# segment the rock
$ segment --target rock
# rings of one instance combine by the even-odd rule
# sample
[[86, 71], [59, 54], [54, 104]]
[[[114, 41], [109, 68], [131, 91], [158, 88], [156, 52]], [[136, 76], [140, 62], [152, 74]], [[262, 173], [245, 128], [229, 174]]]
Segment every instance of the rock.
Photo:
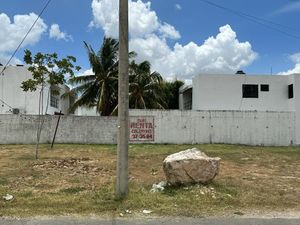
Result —
[[11, 195], [9, 194], [5, 194], [7, 195], [3, 196], [3, 199], [7, 201], [9, 201], [13, 200], [14, 197]]
[[161, 181], [161, 182], [157, 184], [153, 184], [152, 187], [153, 188], [149, 191], [152, 193], [160, 192], [164, 191], [165, 188], [167, 184], [165, 181]]
[[141, 212], [144, 214], [151, 214], [153, 212], [151, 210], [147, 210], [145, 209]]
[[169, 184], [174, 185], [186, 184], [201, 183], [207, 183], [214, 179], [218, 173], [221, 159], [217, 157], [215, 158], [208, 157], [207, 155], [196, 148], [193, 148], [170, 155], [166, 157], [163, 163], [163, 167], [165, 175]]

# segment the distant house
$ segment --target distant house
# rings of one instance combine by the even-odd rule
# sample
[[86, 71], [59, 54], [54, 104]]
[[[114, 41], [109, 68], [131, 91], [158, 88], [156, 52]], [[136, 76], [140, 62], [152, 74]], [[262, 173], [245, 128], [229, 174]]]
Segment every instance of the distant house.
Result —
[[[189, 109], [201, 111], [240, 111], [275, 112], [291, 112], [294, 116], [295, 132], [297, 143], [295, 144], [300, 144], [300, 74], [284, 75], [255, 75], [234, 74], [230, 75], [199, 75], [194, 77], [192, 86], [184, 87], [180, 88], [180, 94], [179, 98], [180, 102], [180, 109], [183, 110]], [[190, 102], [192, 102], [191, 108], [190, 106]]]
[[192, 93], [193, 95], [192, 90], [193, 90], [192, 85], [183, 85], [179, 90], [179, 109], [184, 110], [191, 110], [192, 108], [192, 100], [193, 98]]
[[193, 83], [191, 86], [181, 87], [179, 101], [180, 99], [180, 109], [183, 110], [187, 109], [198, 110], [227, 110], [250, 111], [298, 111], [300, 116], [300, 75], [245, 75], [241, 74], [227, 75], [198, 75], [193, 78]]
[[[32, 78], [32, 73], [28, 71], [27, 67], [20, 65], [15, 66], [8, 66], [5, 70], [3, 74], [0, 74], [0, 114], [26, 114], [37, 115], [39, 112], [39, 100], [40, 88], [34, 92], [24, 92], [21, 87], [23, 81]], [[43, 92], [43, 105], [44, 107], [43, 112], [47, 114], [53, 114], [61, 112], [67, 114], [70, 103], [70, 99], [62, 99], [61, 95], [70, 89], [66, 85], [54, 86], [46, 85]], [[59, 90], [59, 95], [55, 95], [55, 90]], [[3, 68], [0, 64], [0, 73]]]

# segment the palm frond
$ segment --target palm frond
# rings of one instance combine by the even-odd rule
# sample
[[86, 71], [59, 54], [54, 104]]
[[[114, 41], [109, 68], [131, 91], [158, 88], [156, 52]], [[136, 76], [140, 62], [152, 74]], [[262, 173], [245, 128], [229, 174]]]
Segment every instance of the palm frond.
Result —
[[88, 82], [93, 81], [97, 78], [96, 77], [95, 75], [85, 75], [83, 76], [79, 76], [73, 77], [68, 80], [68, 83], [71, 85], [75, 85]]

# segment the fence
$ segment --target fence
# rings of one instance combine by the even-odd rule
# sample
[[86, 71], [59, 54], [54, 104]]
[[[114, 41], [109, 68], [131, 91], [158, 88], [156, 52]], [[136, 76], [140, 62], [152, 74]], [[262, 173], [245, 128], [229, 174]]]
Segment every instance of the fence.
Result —
[[[133, 143], [150, 143], [165, 144], [169, 143], [176, 144], [217, 143], [257, 145], [276, 146], [282, 146], [293, 145], [296, 143], [295, 132], [295, 112], [279, 112], [229, 111], [184, 111], [174, 110], [170, 111], [154, 110], [130, 110], [130, 138]], [[104, 144], [115, 144], [117, 141], [117, 118], [113, 117], [92, 117], [70, 116], [62, 116], [58, 130], [56, 139], [56, 143]], [[31, 144], [36, 142], [36, 134], [39, 117], [31, 115], [0, 115], [0, 144]], [[58, 116], [45, 116], [43, 130], [41, 136], [41, 143], [50, 143], [53, 137], [54, 132]]]

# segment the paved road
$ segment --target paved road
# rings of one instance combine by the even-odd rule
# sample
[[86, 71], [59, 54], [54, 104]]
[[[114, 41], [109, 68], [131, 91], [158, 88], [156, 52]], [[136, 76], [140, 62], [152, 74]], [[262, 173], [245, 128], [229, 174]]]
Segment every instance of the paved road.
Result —
[[151, 218], [129, 219], [89, 219], [67, 218], [63, 218], [54, 218], [32, 219], [10, 219], [0, 218], [0, 225], [182, 225], [180, 224], [187, 225], [300, 225], [300, 218], [286, 219], [275, 218], [269, 219], [247, 218], [225, 218], [211, 219], [213, 218], [205, 219], [183, 218]]

